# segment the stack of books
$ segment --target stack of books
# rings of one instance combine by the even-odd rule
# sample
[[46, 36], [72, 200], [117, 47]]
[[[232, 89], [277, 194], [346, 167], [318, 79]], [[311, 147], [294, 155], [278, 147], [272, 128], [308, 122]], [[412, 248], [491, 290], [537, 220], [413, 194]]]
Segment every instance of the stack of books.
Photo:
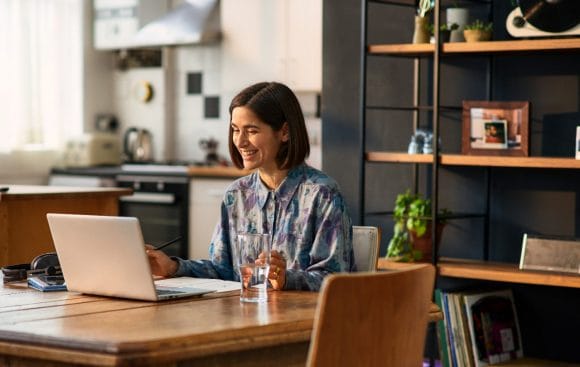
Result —
[[490, 365], [523, 357], [522, 340], [512, 291], [508, 289], [484, 292], [446, 292], [436, 288], [435, 299], [444, 314], [444, 320], [439, 322], [437, 327], [442, 365], [452, 367], [456, 366], [479, 367]]

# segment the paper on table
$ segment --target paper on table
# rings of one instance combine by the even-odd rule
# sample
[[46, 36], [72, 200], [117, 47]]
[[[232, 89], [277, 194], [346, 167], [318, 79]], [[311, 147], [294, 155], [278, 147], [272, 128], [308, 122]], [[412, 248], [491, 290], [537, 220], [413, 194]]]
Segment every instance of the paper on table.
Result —
[[240, 282], [222, 280], [218, 279], [197, 278], [187, 277], [179, 277], [175, 278], [170, 278], [155, 280], [155, 284], [161, 286], [183, 288], [197, 288], [201, 289], [214, 290], [217, 292], [226, 292], [236, 290], [240, 291]]

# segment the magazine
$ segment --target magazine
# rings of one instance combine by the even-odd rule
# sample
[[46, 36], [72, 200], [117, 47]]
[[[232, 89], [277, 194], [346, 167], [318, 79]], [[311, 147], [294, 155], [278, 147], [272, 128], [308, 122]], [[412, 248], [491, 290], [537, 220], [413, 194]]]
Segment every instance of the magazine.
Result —
[[520, 330], [512, 291], [508, 289], [499, 291], [464, 295], [464, 299], [472, 345], [475, 366], [479, 367], [511, 360], [523, 357], [523, 353]]

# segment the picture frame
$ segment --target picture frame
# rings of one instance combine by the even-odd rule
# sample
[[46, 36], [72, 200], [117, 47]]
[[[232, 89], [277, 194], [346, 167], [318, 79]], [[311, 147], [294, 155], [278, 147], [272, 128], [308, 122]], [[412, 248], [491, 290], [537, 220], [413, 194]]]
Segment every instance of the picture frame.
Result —
[[473, 155], [529, 156], [529, 117], [530, 105], [528, 101], [463, 101], [462, 128], [462, 154]]

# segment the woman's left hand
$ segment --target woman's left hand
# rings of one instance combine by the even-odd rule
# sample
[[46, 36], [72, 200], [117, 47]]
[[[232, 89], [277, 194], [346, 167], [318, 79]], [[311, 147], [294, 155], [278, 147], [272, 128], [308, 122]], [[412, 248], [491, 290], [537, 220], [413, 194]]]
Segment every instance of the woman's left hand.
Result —
[[[285, 283], [286, 265], [286, 261], [283, 255], [279, 252], [275, 250], [272, 250], [270, 256], [270, 268], [268, 278], [274, 290], [281, 290]], [[263, 263], [265, 259], [263, 252], [259, 257], [258, 261]]]

